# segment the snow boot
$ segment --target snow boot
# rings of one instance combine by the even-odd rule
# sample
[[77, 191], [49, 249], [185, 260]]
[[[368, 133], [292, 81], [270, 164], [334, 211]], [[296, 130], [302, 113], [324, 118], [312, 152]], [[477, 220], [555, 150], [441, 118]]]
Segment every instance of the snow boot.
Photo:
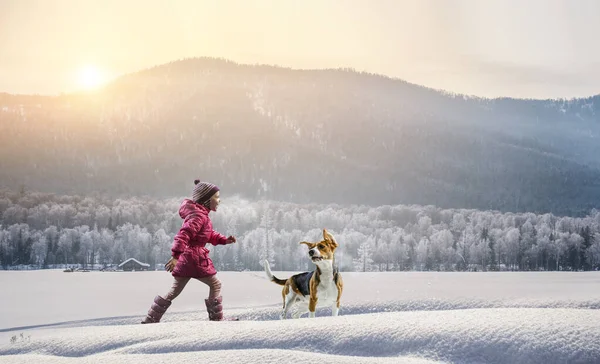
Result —
[[211, 299], [205, 299], [205, 302], [210, 321], [222, 321], [223, 319], [223, 314], [222, 309], [223, 311], [222, 300], [222, 296], [218, 296], [218, 297]]
[[222, 295], [212, 299], [206, 299], [205, 302], [210, 321], [239, 321], [239, 318], [230, 318], [228, 317], [224, 318], [223, 314]]
[[170, 306], [172, 302], [168, 300], [163, 298], [158, 294], [154, 299], [154, 301], [149, 310], [145, 318], [141, 323], [143, 324], [152, 323], [159, 323], [163, 315]]

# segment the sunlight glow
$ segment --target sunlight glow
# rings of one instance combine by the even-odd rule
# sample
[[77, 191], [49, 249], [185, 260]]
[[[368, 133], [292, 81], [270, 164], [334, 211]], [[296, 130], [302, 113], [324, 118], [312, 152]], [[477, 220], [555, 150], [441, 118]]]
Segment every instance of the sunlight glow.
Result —
[[108, 82], [109, 78], [106, 72], [93, 65], [87, 65], [80, 68], [78, 74], [77, 78], [78, 84], [81, 88], [88, 89], [94, 89], [99, 87], [103, 85]]

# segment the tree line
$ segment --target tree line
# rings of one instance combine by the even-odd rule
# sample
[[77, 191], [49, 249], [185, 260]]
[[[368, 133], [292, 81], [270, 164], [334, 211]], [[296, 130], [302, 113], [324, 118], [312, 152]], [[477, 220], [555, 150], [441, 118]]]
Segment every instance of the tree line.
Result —
[[[382, 206], [299, 204], [268, 200], [251, 201], [237, 196], [223, 198], [218, 212], [210, 214], [216, 231], [237, 236], [238, 243], [226, 246], [209, 247], [217, 270], [261, 270], [260, 260], [267, 258], [276, 270], [293, 271], [309, 269], [312, 265], [306, 258], [306, 246], [297, 244], [304, 240], [315, 241], [321, 239], [322, 229], [326, 228], [335, 235], [340, 245], [336, 253], [336, 262], [343, 271], [468, 271], [510, 270], [517, 271], [544, 270], [598, 270], [600, 266], [600, 211], [594, 209], [584, 217], [556, 216], [552, 214], [516, 213], [460, 209], [444, 209], [433, 206], [407, 205], [386, 205]], [[32, 191], [0, 189], [0, 266], [4, 269], [38, 269], [77, 266], [94, 269], [116, 266], [131, 256], [158, 269], [169, 259], [172, 240], [183, 222], [177, 213], [183, 198], [158, 199], [149, 197], [112, 198], [105, 195], [59, 195]]]

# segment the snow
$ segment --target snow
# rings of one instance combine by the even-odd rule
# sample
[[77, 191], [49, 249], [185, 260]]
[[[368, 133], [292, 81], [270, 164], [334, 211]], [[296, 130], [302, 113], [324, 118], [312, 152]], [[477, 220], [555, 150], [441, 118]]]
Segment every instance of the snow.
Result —
[[[218, 272], [223, 288], [225, 315], [241, 317], [241, 321], [209, 322], [203, 305], [208, 288], [199, 282], [191, 282], [176, 300], [159, 324], [139, 325], [155, 294], [164, 294], [170, 286], [172, 277], [166, 272], [114, 272], [64, 273], [58, 270], [44, 271], [0, 271], [1, 300], [0, 321], [0, 363], [165, 363], [386, 363], [600, 363], [600, 272], [533, 272], [453, 273], [420, 272], [366, 273], [342, 272], [345, 286], [339, 317], [331, 317], [330, 309], [319, 309], [316, 319], [278, 320], [281, 303], [281, 287], [268, 281], [263, 272]], [[275, 272], [276, 277], [284, 278], [295, 272]]]

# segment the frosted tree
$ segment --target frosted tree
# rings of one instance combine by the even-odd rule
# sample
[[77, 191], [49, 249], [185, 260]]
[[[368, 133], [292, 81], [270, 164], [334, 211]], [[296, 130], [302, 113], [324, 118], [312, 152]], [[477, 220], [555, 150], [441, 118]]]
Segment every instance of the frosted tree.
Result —
[[528, 219], [521, 228], [521, 237], [519, 246], [519, 250], [517, 258], [517, 263], [519, 264], [519, 268], [523, 270], [527, 267], [531, 266], [531, 261], [536, 262], [536, 255], [531, 252], [537, 251], [536, 240], [536, 232], [534, 226], [530, 220]]
[[[591, 245], [586, 252], [586, 257], [587, 262], [591, 268], [591, 269], [596, 270], [600, 270], [600, 233], [595, 233], [594, 241]], [[600, 217], [600, 213], [598, 216]]]
[[545, 270], [549, 270], [549, 263], [550, 259], [551, 247], [552, 229], [545, 223], [541, 223], [538, 228], [537, 241], [538, 250], [540, 257], [539, 256], [540, 263]]
[[406, 247], [407, 255], [407, 260], [406, 265], [408, 269], [416, 269], [417, 255], [416, 251], [417, 247], [417, 242], [413, 234], [409, 233], [402, 236], [402, 240], [403, 240]]
[[[363, 242], [367, 240], [367, 236], [360, 232], [353, 230], [345, 230], [341, 233], [336, 235], [336, 239], [343, 243], [344, 250], [351, 256], [356, 256], [358, 248]], [[321, 234], [323, 233], [319, 231]]]
[[282, 228], [289, 231], [300, 226], [300, 217], [299, 217], [297, 208], [289, 210], [288, 210], [284, 212], [284, 215], [282, 220], [282, 224], [281, 228]]
[[2, 217], [4, 213], [12, 204], [11, 200], [8, 198], [1, 195], [0, 196], [0, 217]]
[[48, 227], [43, 231], [44, 238], [47, 244], [47, 249], [46, 260], [44, 263], [44, 265], [56, 264], [56, 258], [55, 254], [58, 247], [58, 242], [60, 234], [56, 226], [52, 225]]
[[575, 230], [573, 219], [569, 217], [562, 217], [556, 221], [555, 228], [557, 232], [569, 232], [569, 233]]
[[273, 234], [273, 241], [276, 253], [274, 258], [275, 262], [275, 266], [277, 266], [279, 270], [294, 270], [296, 261], [299, 259], [306, 259], [307, 253], [300, 257], [294, 254], [296, 247], [301, 240], [302, 242], [302, 235], [300, 231], [296, 230], [289, 232], [284, 230], [278, 232], [276, 230]]
[[260, 224], [261, 229], [264, 235], [261, 246], [262, 253], [261, 254], [261, 259], [268, 259], [269, 262], [273, 267], [274, 263], [274, 252], [272, 244], [271, 237], [272, 228], [274, 224], [274, 215], [272, 209], [267, 207], [263, 213]]
[[418, 223], [418, 232], [420, 237], [429, 237], [431, 234], [431, 227], [432, 221], [430, 217], [425, 215], [419, 218]]
[[426, 238], [422, 238], [416, 247], [415, 252], [415, 266], [418, 271], [427, 270], [430, 268], [429, 247], [429, 240]]
[[354, 260], [355, 271], [365, 272], [369, 272], [375, 270], [373, 265], [374, 261], [372, 257], [374, 252], [374, 238], [370, 237], [360, 245], [357, 252], [357, 256]]
[[110, 251], [108, 255], [110, 258], [110, 263], [115, 265], [119, 264], [130, 257], [128, 257], [123, 245], [123, 240], [115, 236], [114, 243], [111, 247]]
[[98, 256], [98, 250], [100, 246], [101, 240], [101, 234], [96, 228], [92, 230], [80, 229], [81, 235], [80, 241], [80, 245], [79, 260], [85, 268], [89, 264], [93, 269], [95, 264], [97, 264]]
[[46, 238], [41, 232], [37, 231], [33, 237], [33, 242], [31, 252], [31, 262], [39, 267], [42, 267], [46, 261], [48, 250], [48, 245], [46, 241]]
[[162, 227], [154, 233], [153, 237], [153, 241], [154, 249], [153, 247], [154, 261], [157, 262], [164, 261], [166, 262], [171, 255], [170, 249], [172, 244], [172, 237], [168, 235]]
[[456, 252], [459, 269], [466, 270], [468, 265], [473, 263], [477, 264], [477, 262], [472, 262], [470, 256], [470, 251], [471, 247], [477, 244], [478, 237], [473, 227], [469, 225], [465, 229], [460, 235], [459, 239], [456, 243]]
[[86, 225], [82, 225], [80, 226], [76, 226], [72, 229], [73, 233], [73, 243], [72, 252], [73, 262], [77, 264], [86, 265], [85, 258], [86, 260], [86, 256], [87, 251], [84, 252], [84, 250], [82, 247], [82, 238], [85, 233], [89, 231], [89, 227]]
[[73, 205], [67, 204], [61, 204], [57, 205], [53, 205], [50, 209], [49, 213], [51, 222], [54, 219], [53, 223], [58, 226], [59, 229], [66, 228], [73, 228], [75, 224], [73, 224], [75, 216], [77, 213], [77, 209]]
[[243, 266], [247, 269], [261, 269], [260, 262], [267, 259], [274, 269], [274, 257], [275, 255], [273, 250], [268, 250], [265, 238], [266, 234], [263, 228], [257, 228], [244, 235], [243, 240], [240, 244], [244, 246], [244, 253], [242, 257], [244, 261]]
[[390, 237], [391, 239], [388, 245], [389, 253], [389, 260], [392, 266], [391, 267], [392, 270], [404, 270], [407, 268], [408, 252], [408, 248], [404, 241], [404, 230], [398, 230]]
[[0, 225], [0, 265], [5, 269], [7, 269], [10, 264], [11, 266], [10, 258], [11, 252], [9, 251], [10, 247], [8, 243], [8, 232], [3, 229], [2, 230], [2, 225]]
[[519, 229], [513, 227], [507, 230], [505, 236], [501, 239], [500, 244], [506, 264], [509, 269], [514, 270], [518, 264], [518, 259], [520, 248], [520, 233]]
[[98, 228], [99, 229], [108, 228], [109, 226], [109, 222], [111, 214], [111, 212], [109, 208], [104, 205], [100, 205], [96, 210], [95, 215], [95, 222]]
[[99, 256], [98, 262], [105, 267], [112, 263], [114, 263], [115, 259], [113, 255], [115, 251], [114, 247], [115, 241], [114, 234], [111, 230], [107, 229], [102, 229], [100, 232], [100, 238], [98, 257]]
[[153, 239], [152, 235], [148, 232], [146, 228], [143, 228], [138, 225], [134, 225], [132, 230], [128, 231], [128, 236], [127, 240], [129, 244], [135, 247], [132, 251], [132, 255], [137, 253], [137, 258], [147, 263], [150, 263], [152, 267], [155, 263], [155, 261], [152, 252]]
[[305, 231], [312, 229], [316, 226], [316, 220], [313, 213], [310, 211], [304, 208], [299, 208], [297, 212], [300, 226], [300, 230]]
[[238, 234], [238, 227], [239, 225], [238, 220], [238, 216], [234, 213], [229, 220], [227, 222], [225, 229], [226, 234], [229, 235], [237, 236]]
[[12, 225], [22, 223], [26, 220], [27, 213], [27, 209], [24, 208], [18, 205], [12, 205], [6, 209], [2, 215], [3, 224], [8, 225]]
[[433, 268], [441, 270], [447, 270], [456, 260], [457, 256], [453, 246], [454, 239], [452, 233], [447, 229], [443, 229], [432, 234], [429, 241], [430, 245], [430, 249], [428, 253], [430, 256]]
[[388, 271], [392, 262], [391, 250], [389, 244], [382, 241], [380, 241], [377, 245], [374, 252], [372, 256], [373, 262], [378, 268], [377, 271]]
[[455, 238], [456, 239], [465, 231], [467, 224], [465, 217], [462, 213], [461, 213], [460, 212], [453, 215], [452, 220], [450, 227], [451, 231]]
[[73, 229], [61, 229], [60, 236], [58, 242], [58, 252], [62, 257], [63, 263], [68, 265], [74, 263], [74, 258], [72, 253], [73, 251], [73, 247], [75, 243], [77, 231]]
[[571, 233], [567, 238], [567, 247], [566, 256], [567, 264], [571, 269], [575, 270], [579, 270], [584, 262], [581, 261], [583, 245], [584, 241], [583, 237], [577, 233]]
[[81, 257], [84, 269], [86, 267], [89, 262], [93, 268], [93, 262], [92, 258], [94, 255], [94, 237], [92, 236], [92, 232], [88, 231], [81, 235], [80, 244], [80, 250], [79, 254]]
[[41, 204], [30, 208], [27, 214], [27, 218], [26, 223], [32, 228], [37, 230], [41, 230], [48, 226], [49, 222], [48, 215], [50, 208], [45, 204]]
[[482, 271], [485, 266], [484, 254], [482, 249], [482, 245], [478, 242], [469, 246], [468, 263], [469, 270], [473, 270], [477, 266], [481, 266]]
[[88, 211], [77, 211], [73, 218], [73, 226], [83, 226], [81, 225], [93, 226], [93, 222], [91, 213]]
[[[488, 235], [487, 244], [489, 247], [490, 254], [488, 263], [490, 270], [498, 270], [501, 263], [505, 261], [506, 250], [502, 246], [505, 234], [504, 228], [497, 228], [493, 227], [495, 228], [490, 229]], [[507, 225], [503, 222], [507, 221], [500, 216], [499, 222], [502, 222], [502, 226]]]
[[479, 243], [481, 253], [482, 263], [483, 269], [486, 270], [491, 266], [495, 264], [496, 264], [496, 262], [494, 256], [494, 252], [492, 247], [492, 243], [490, 239], [482, 239]]
[[563, 256], [568, 248], [568, 241], [570, 234], [568, 233], [562, 232], [557, 234], [559, 235], [550, 242], [550, 251], [554, 259], [556, 264], [555, 268], [557, 271], [560, 270], [560, 261]]
[[340, 230], [350, 221], [345, 219], [345, 215], [337, 209], [336, 210], [330, 207], [316, 212], [315, 217], [317, 226], [325, 227], [330, 230]]

